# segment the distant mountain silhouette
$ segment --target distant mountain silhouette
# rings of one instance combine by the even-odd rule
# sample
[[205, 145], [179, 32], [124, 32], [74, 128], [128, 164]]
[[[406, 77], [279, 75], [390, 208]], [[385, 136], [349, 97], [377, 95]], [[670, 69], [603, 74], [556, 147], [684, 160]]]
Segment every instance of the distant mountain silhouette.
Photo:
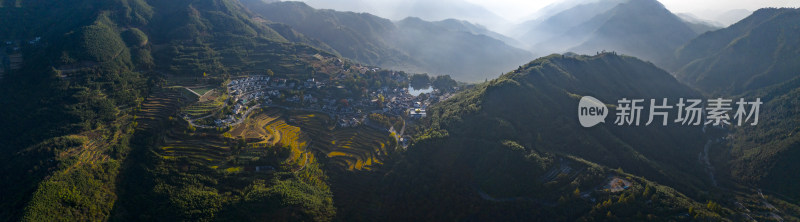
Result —
[[339, 11], [368, 12], [375, 15], [393, 20], [400, 20], [407, 17], [418, 17], [424, 20], [433, 21], [452, 19], [465, 20], [485, 26], [495, 26], [508, 24], [509, 22], [494, 13], [479, 5], [463, 0], [438, 0], [434, 1], [426, 0], [382, 0], [378, 1], [370, 0], [304, 0], [313, 7], [323, 9], [333, 9]]
[[282, 2], [266, 4], [257, 0], [244, 0], [244, 4], [252, 11], [269, 21], [287, 24], [307, 37], [320, 40], [330, 46], [343, 56], [372, 65], [415, 72], [425, 72], [433, 74], [448, 74], [459, 80], [474, 82], [496, 77], [497, 73], [514, 67], [533, 57], [528, 52], [508, 45], [501, 40], [512, 41], [514, 40], [488, 30], [484, 27], [459, 20], [450, 19], [437, 22], [431, 22], [412, 17], [395, 22], [369, 14], [314, 9], [302, 2]]
[[614, 51], [651, 61], [663, 67], [669, 64], [674, 50], [699, 34], [703, 29], [695, 29], [672, 13], [656, 0], [640, 0], [630, 1], [602, 0], [590, 3], [580, 4], [537, 22], [527, 22], [534, 27], [519, 27], [531, 29], [521, 38], [524, 43], [530, 44], [530, 50], [538, 54], [545, 54], [570, 51], [589, 54], [593, 54], [599, 51]]
[[694, 31], [699, 34], [706, 33], [704, 32], [717, 30], [722, 28], [726, 26], [721, 23], [713, 21], [701, 19], [692, 14], [688, 13], [679, 13], [675, 15], [677, 16], [686, 23]]

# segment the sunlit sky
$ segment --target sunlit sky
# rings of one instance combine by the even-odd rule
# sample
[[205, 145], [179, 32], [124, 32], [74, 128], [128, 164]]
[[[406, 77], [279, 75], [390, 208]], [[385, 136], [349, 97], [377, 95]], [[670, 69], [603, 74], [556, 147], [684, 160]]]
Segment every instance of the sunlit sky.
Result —
[[[702, 15], [704, 13], [722, 12], [734, 9], [746, 9], [752, 11], [760, 8], [769, 7], [800, 7], [800, 0], [658, 0], [674, 13], [683, 13], [688, 12]], [[510, 21], [517, 21], [532, 14], [537, 10], [549, 4], [559, 1], [560, 0], [465, 0], [484, 7]]]

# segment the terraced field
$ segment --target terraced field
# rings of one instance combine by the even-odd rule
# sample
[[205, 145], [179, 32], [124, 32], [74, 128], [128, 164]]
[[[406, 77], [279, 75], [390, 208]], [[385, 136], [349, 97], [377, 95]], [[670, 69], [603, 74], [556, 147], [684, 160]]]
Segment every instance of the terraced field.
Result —
[[196, 103], [185, 108], [184, 107], [183, 113], [187, 114], [191, 118], [198, 118], [210, 115], [219, 110], [223, 107], [224, 103], [217, 101], [207, 101], [205, 102]]
[[136, 121], [138, 125], [136, 130], [149, 131], [163, 127], [166, 119], [171, 115], [176, 112], [181, 105], [182, 99], [181, 93], [175, 90], [167, 89], [162, 89], [148, 97], [143, 104], [137, 115]]
[[173, 130], [166, 134], [164, 141], [164, 145], [158, 150], [164, 159], [184, 159], [190, 162], [210, 166], [219, 166], [224, 164], [230, 151], [230, 147], [223, 139], [217, 136], [205, 135], [196, 136], [180, 133]]
[[236, 138], [245, 138], [252, 146], [265, 145], [277, 145], [290, 147], [291, 153], [290, 158], [286, 161], [293, 165], [300, 167], [313, 161], [315, 153], [328, 157], [333, 167], [349, 170], [371, 170], [376, 166], [383, 164], [390, 151], [396, 146], [396, 141], [386, 132], [377, 130], [367, 127], [361, 127], [340, 129], [335, 127], [335, 123], [328, 115], [314, 112], [288, 111], [277, 108], [266, 108], [249, 116], [247, 120], [227, 132]]
[[283, 110], [274, 108], [268, 108], [250, 115], [243, 123], [236, 126], [229, 131], [232, 137], [240, 138], [244, 138], [250, 143], [256, 144], [281, 145], [304, 151], [306, 150], [308, 139], [308, 135], [304, 134], [299, 127], [293, 126], [288, 124], [283, 117]]
[[[278, 108], [265, 108], [252, 113], [245, 121], [224, 133], [188, 133], [185, 127], [175, 126], [165, 136], [163, 145], [156, 150], [165, 159], [185, 161], [235, 173], [242, 171], [241, 166], [258, 161], [268, 149], [276, 147], [289, 147], [289, 156], [282, 162], [296, 172], [304, 169], [306, 165], [316, 163], [315, 153], [327, 157], [332, 167], [348, 170], [371, 170], [384, 163], [389, 153], [396, 145], [396, 141], [387, 132], [365, 127], [347, 128], [341, 129], [335, 127], [335, 123], [327, 114], [289, 111]], [[169, 103], [163, 99], [153, 99], [147, 103], [144, 109], [149, 111], [145, 117], [154, 119], [163, 118], [166, 113], [154, 112]], [[212, 109], [214, 105], [209, 102], [196, 103], [183, 109], [192, 115], [202, 115]], [[231, 150], [232, 143], [243, 140], [247, 143], [245, 147], [235, 151]], [[174, 93], [161, 96], [167, 98], [180, 95]], [[146, 126], [153, 123], [145, 123]]]
[[176, 126], [165, 135], [163, 145], [159, 147], [156, 151], [164, 160], [169, 161], [177, 167], [188, 169], [187, 166], [200, 166], [215, 169], [225, 173], [238, 173], [243, 172], [245, 168], [254, 166], [265, 165], [262, 158], [270, 155], [270, 149], [274, 149], [274, 147], [266, 146], [257, 146], [250, 144], [247, 146], [234, 149], [238, 142], [231, 138], [226, 138], [217, 133], [189, 133], [180, 129], [184, 127]]
[[[170, 129], [164, 137], [163, 144], [157, 150], [163, 159], [175, 161], [179, 166], [188, 163], [194, 165], [205, 166], [229, 173], [238, 173], [248, 166], [255, 164], [264, 164], [260, 159], [269, 155], [271, 149], [277, 149], [274, 147], [289, 147], [290, 155], [282, 162], [296, 171], [303, 169], [306, 164], [313, 163], [314, 157], [308, 150], [308, 138], [298, 127], [289, 125], [282, 117], [283, 113], [280, 109], [266, 109], [262, 111], [253, 113], [243, 122], [225, 133], [213, 132], [187, 132], [185, 124], [178, 124]], [[246, 145], [236, 150], [232, 149], [242, 138], [246, 140]]]
[[160, 139], [163, 143], [155, 150], [163, 159], [180, 161], [185, 160], [189, 162], [213, 167], [225, 164], [227, 159], [231, 155], [230, 146], [226, 143], [225, 139], [218, 135], [210, 135], [202, 133], [196, 134], [190, 134], [185, 131], [186, 127], [178, 125], [170, 127], [169, 117], [177, 113], [180, 107], [189, 100], [179, 88], [162, 88], [150, 96], [143, 104], [136, 120], [138, 125], [136, 130], [139, 131], [158, 135]]
[[333, 125], [331, 119], [326, 115], [312, 113], [302, 112], [291, 115], [294, 122], [314, 139], [310, 149], [323, 153], [330, 159], [334, 166], [349, 170], [371, 170], [376, 166], [383, 164], [390, 151], [396, 146], [396, 141], [386, 132], [377, 130], [364, 126], [352, 128], [336, 129]]
[[252, 114], [242, 123], [231, 129], [228, 133], [235, 138], [244, 138], [252, 148], [272, 146], [281, 146], [290, 148], [291, 154], [287, 160], [287, 163], [300, 169], [314, 157], [309, 152], [308, 145], [309, 137], [298, 127], [287, 124], [283, 117], [285, 111], [275, 108], [268, 108]]
[[[218, 112], [224, 107], [227, 96], [220, 92], [216, 90], [212, 91], [206, 90], [207, 93], [197, 98], [199, 102], [196, 102], [190, 105], [185, 107], [181, 110], [182, 114], [187, 114], [190, 118], [194, 119], [207, 117]], [[196, 97], [193, 93], [191, 96]]]
[[384, 164], [384, 157], [388, 156], [387, 149], [387, 143], [392, 140], [384, 133], [369, 129], [347, 129], [333, 132], [334, 139], [330, 146], [326, 147], [328, 151], [327, 156], [331, 158], [333, 162], [343, 167], [345, 166], [350, 170], [370, 170], [372, 166]]
[[108, 161], [110, 158], [107, 152], [110, 142], [104, 139], [98, 132], [88, 131], [74, 137], [84, 137], [86, 142], [82, 145], [58, 154], [60, 159], [74, 158], [75, 162], [70, 165], [61, 173], [66, 174], [72, 170], [86, 164], [92, 165]]

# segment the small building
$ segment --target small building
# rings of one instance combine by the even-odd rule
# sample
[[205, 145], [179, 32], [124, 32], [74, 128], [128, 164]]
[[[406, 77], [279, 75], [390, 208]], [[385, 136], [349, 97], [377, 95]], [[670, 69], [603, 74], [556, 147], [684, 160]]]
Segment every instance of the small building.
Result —
[[412, 118], [422, 118], [426, 117], [426, 111], [423, 109], [418, 108], [414, 108], [409, 110], [409, 116]]
[[239, 114], [242, 109], [242, 106], [240, 104], [236, 104], [234, 107], [233, 113], [235, 114]]

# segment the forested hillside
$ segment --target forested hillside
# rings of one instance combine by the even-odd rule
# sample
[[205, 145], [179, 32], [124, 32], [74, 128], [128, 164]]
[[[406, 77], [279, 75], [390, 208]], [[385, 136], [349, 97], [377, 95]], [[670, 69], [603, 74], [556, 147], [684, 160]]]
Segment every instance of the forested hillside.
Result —
[[[0, 102], [4, 108], [0, 112], [0, 138], [3, 142], [1, 160], [9, 164], [3, 164], [2, 217], [11, 220], [26, 220], [33, 221], [55, 219], [103, 220], [107, 217], [117, 197], [114, 191], [116, 178], [133, 132], [133, 113], [147, 92], [147, 78], [139, 69], [147, 66], [149, 55], [137, 53], [147, 47], [133, 38], [123, 38], [133, 27], [144, 25], [154, 12], [142, 1], [91, 2], [77, 1], [41, 2], [22, 2], [19, 8], [0, 8], [11, 13], [2, 13], [3, 27], [15, 30], [8, 38], [27, 39], [37, 37], [42, 39], [21, 49], [24, 62], [21, 69], [8, 73], [0, 83], [2, 92]], [[95, 10], [96, 14], [76, 13], [76, 9]], [[49, 8], [59, 8], [52, 14], [42, 10]], [[131, 10], [118, 10], [121, 5]], [[64, 20], [63, 16], [75, 19]]]
[[[161, 174], [159, 170], [171, 170], [149, 153], [156, 141], [153, 136], [164, 132], [153, 126], [172, 114], [171, 107], [191, 99], [171, 90], [160, 89], [166, 76], [182, 76], [191, 79], [205, 78], [209, 81], [238, 72], [269, 69], [286, 73], [311, 73], [311, 64], [299, 57], [317, 54], [330, 55], [311, 46], [291, 42], [265, 24], [255, 22], [239, 2], [228, 0], [172, 1], [119, 0], [115, 1], [43, 1], [21, 2], [19, 7], [0, 7], [4, 38], [25, 40], [39, 37], [36, 43], [27, 43], [20, 49], [24, 62], [22, 68], [6, 74], [1, 82], [0, 138], [2, 142], [3, 181], [1, 217], [10, 220], [40, 221], [45, 220], [109, 220], [113, 214], [119, 219], [139, 220], [169, 215], [176, 219], [213, 219], [219, 209], [211, 206], [225, 207], [239, 202], [231, 202], [231, 196], [221, 196], [207, 189], [183, 184], [180, 192], [156, 188], [173, 184], [169, 182], [142, 184], [130, 181], [186, 180], [193, 177], [175, 173]], [[247, 203], [259, 203], [271, 199], [295, 213], [272, 212], [288, 217], [324, 219], [334, 215], [326, 184], [318, 184], [319, 188], [310, 188], [291, 175], [268, 183], [251, 178], [251, 191], [261, 194], [247, 197]], [[301, 198], [318, 201], [315, 206], [287, 205], [286, 198]], [[149, 214], [132, 214], [133, 209], [146, 210]], [[153, 208], [140, 208], [150, 203]], [[208, 172], [195, 175], [211, 176]], [[165, 206], [164, 211], [154, 209]]]
[[[556, 55], [540, 58], [496, 79], [480, 85], [439, 104], [429, 110], [431, 116], [402, 160], [382, 180], [390, 182], [376, 184], [384, 199], [378, 200], [385, 208], [381, 213], [408, 220], [431, 218], [516, 219], [538, 217], [557, 218], [557, 220], [598, 219], [618, 217], [645, 219], [651, 214], [678, 219], [727, 217], [727, 210], [699, 211], [697, 205], [706, 201], [699, 194], [711, 185], [694, 158], [703, 147], [705, 139], [700, 128], [674, 127], [616, 126], [609, 122], [593, 128], [584, 128], [572, 117], [577, 116], [575, 108], [581, 95], [590, 95], [611, 104], [624, 97], [661, 98], [696, 97], [698, 93], [682, 85], [667, 73], [649, 63], [630, 57], [605, 53], [596, 56]], [[619, 193], [601, 189], [603, 183], [617, 177], [628, 178], [635, 188]], [[343, 211], [358, 207], [345, 205]], [[413, 213], [429, 209], [427, 214]], [[654, 184], [664, 184], [675, 188], [669, 188]]]
[[788, 8], [768, 8], [758, 10], [751, 15], [727, 28], [703, 34], [678, 50], [676, 54], [680, 67], [676, 73], [677, 78], [688, 84], [713, 96], [742, 97], [752, 101], [759, 97], [763, 103], [760, 113], [759, 123], [755, 126], [734, 127], [730, 142], [731, 150], [722, 153], [730, 156], [721, 163], [733, 179], [748, 185], [763, 188], [791, 198], [798, 198], [797, 178], [791, 169], [797, 168], [797, 161], [792, 160], [800, 149], [797, 134], [800, 124], [795, 117], [798, 115], [797, 91], [800, 66], [800, 25], [800, 10]]
[[677, 59], [676, 76], [680, 80], [709, 93], [722, 94], [736, 94], [784, 82], [797, 76], [796, 70], [800, 69], [799, 56], [800, 40], [796, 37], [800, 36], [800, 28], [797, 24], [800, 19], [800, 11], [796, 9], [776, 9], [761, 9], [741, 21], [721, 30], [706, 33], [691, 41], [676, 52]]

